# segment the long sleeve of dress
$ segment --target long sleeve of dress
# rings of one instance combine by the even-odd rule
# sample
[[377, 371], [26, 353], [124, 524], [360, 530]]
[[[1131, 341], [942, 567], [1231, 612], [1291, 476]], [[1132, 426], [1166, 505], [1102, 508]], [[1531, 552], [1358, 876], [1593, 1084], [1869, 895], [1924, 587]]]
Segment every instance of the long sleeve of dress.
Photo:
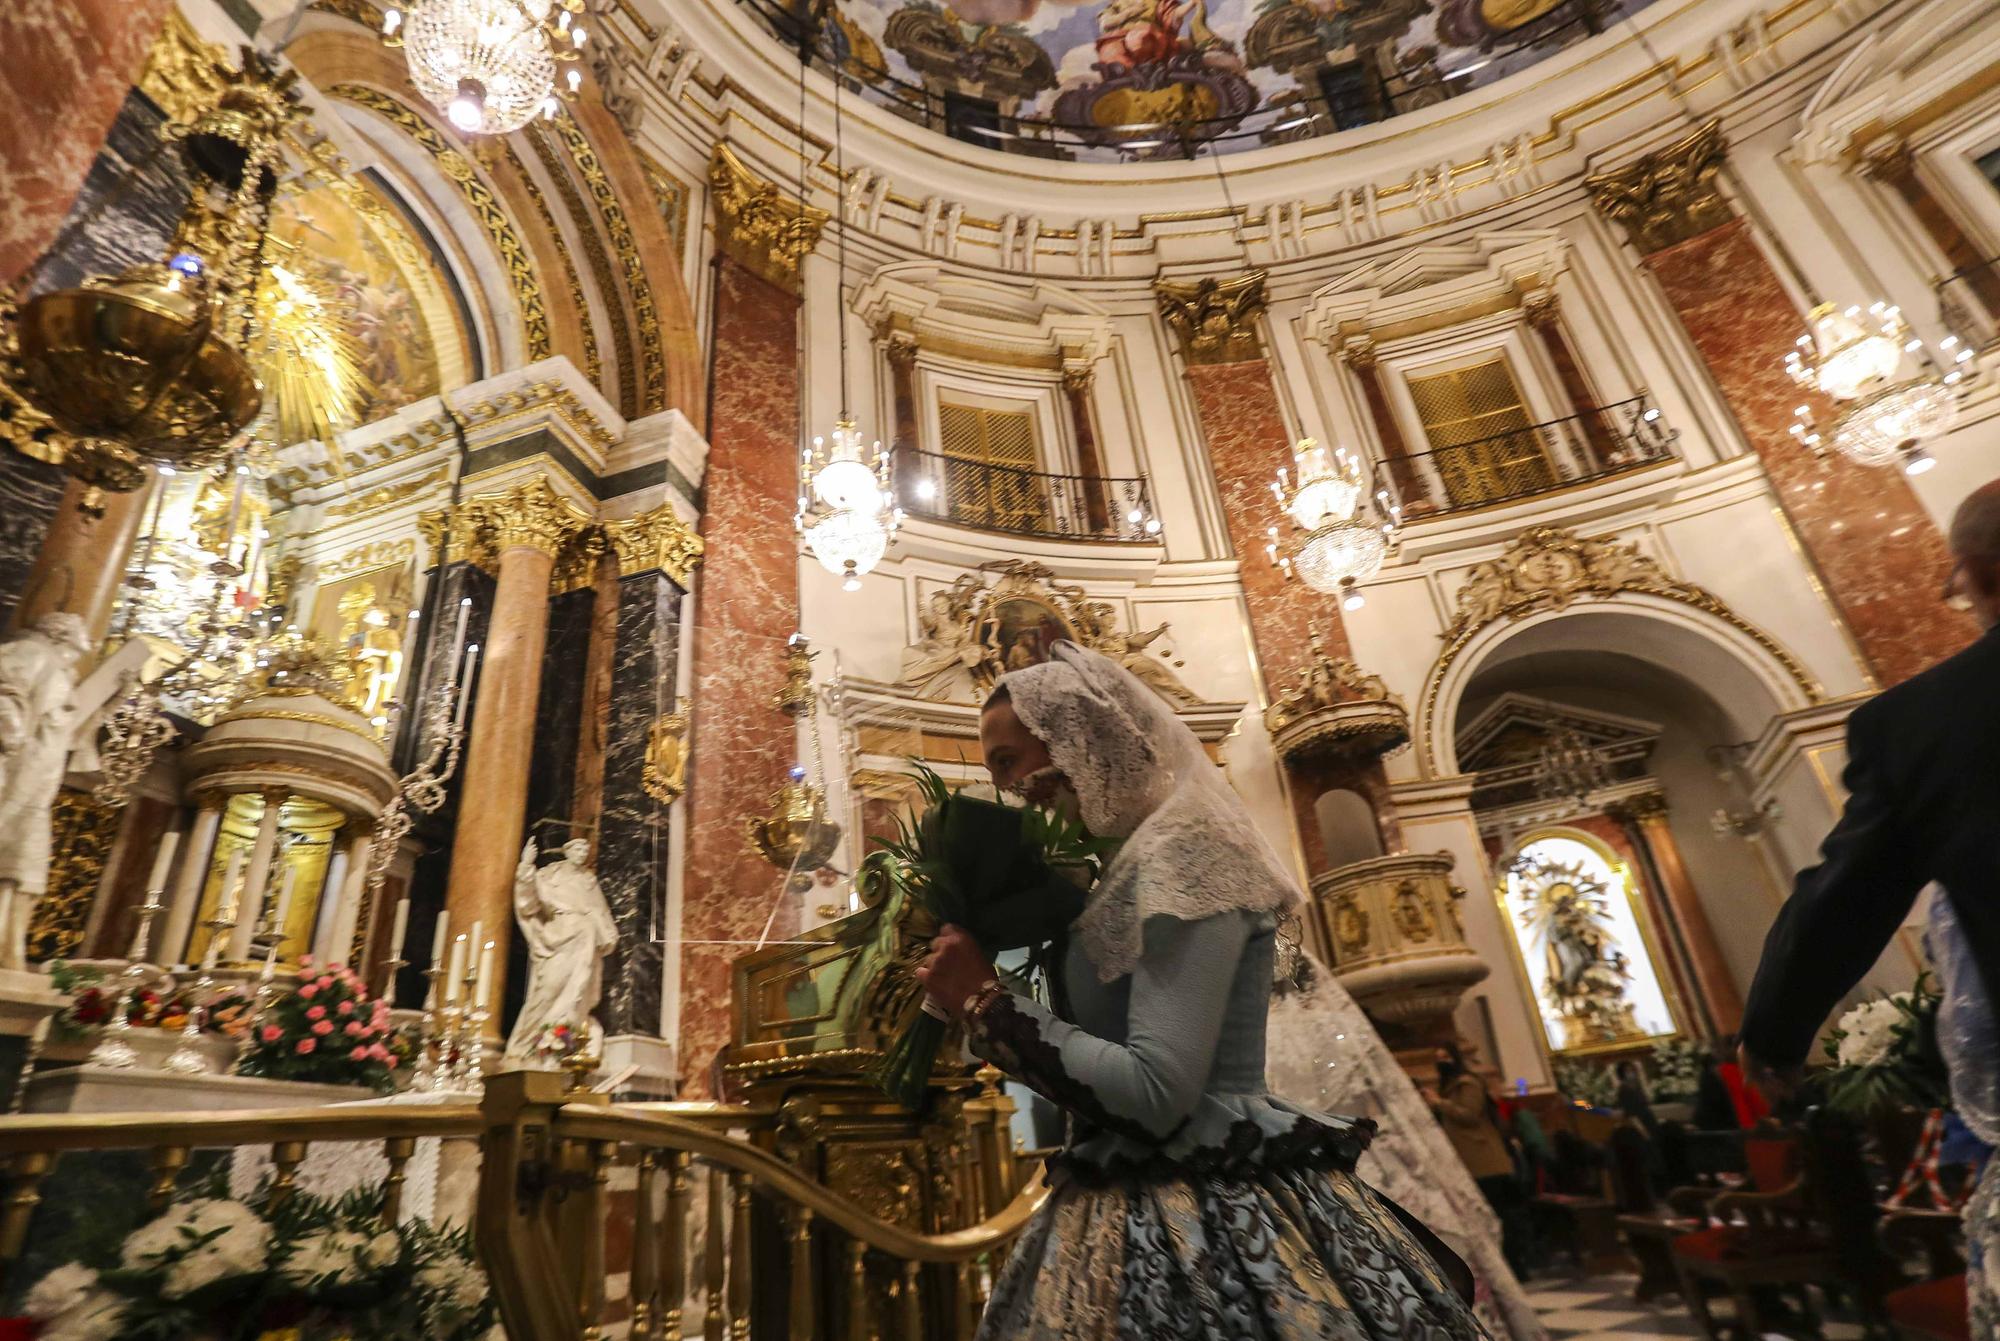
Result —
[[1234, 911], [1192, 922], [1156, 917], [1145, 926], [1142, 955], [1132, 975], [1126, 1040], [1118, 1044], [1059, 1019], [1034, 1001], [1009, 993], [994, 993], [967, 1021], [968, 1039], [973, 1052], [1091, 1125], [1154, 1143], [1172, 1138], [1193, 1111], [1211, 1072], [1236, 967], [1251, 933], [1251, 917]]

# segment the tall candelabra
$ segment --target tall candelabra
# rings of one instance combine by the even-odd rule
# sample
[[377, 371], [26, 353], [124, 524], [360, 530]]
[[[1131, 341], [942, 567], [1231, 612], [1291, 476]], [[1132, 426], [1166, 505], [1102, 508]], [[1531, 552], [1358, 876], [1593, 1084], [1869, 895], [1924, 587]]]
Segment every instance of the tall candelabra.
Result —
[[185, 1075], [211, 1074], [215, 1068], [199, 1047], [202, 1029], [208, 1014], [207, 1000], [212, 996], [215, 984], [213, 974], [221, 949], [236, 926], [237, 910], [233, 899], [218, 906], [216, 914], [201, 923], [210, 930], [210, 938], [202, 961], [200, 975], [195, 982], [180, 1045], [162, 1064], [164, 1070]]
[[444, 973], [442, 965], [434, 961], [424, 974], [427, 984], [418, 1036], [416, 1062], [410, 1087], [417, 1092], [426, 1093], [445, 1088], [440, 1067], [445, 1058], [434, 1056], [433, 1049], [441, 1045], [438, 1037], [441, 1024], [438, 1003], [438, 984]]
[[160, 901], [164, 888], [149, 888], [145, 904], [139, 910], [139, 921], [128, 955], [128, 966], [120, 973], [120, 988], [115, 998], [112, 1017], [98, 1042], [86, 1060], [89, 1065], [113, 1069], [129, 1069], [138, 1063], [138, 1055], [130, 1043], [131, 1024], [129, 1018], [132, 996], [148, 974], [162, 972], [159, 968], [146, 961], [153, 921], [165, 907]]

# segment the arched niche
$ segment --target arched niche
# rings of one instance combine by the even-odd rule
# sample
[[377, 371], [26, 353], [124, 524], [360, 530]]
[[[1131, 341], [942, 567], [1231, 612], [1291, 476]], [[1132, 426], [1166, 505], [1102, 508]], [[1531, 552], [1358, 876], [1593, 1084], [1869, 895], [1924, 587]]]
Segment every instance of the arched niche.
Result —
[[1319, 795], [1313, 802], [1313, 813], [1325, 850], [1327, 869], [1334, 870], [1384, 855], [1384, 845], [1374, 805], [1364, 794], [1351, 788], [1335, 787]]

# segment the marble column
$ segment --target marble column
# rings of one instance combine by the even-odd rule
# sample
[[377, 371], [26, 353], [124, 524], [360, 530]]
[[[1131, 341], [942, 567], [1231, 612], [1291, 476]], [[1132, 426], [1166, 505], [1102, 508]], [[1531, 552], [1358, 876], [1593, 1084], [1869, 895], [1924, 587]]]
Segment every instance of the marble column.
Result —
[[1406, 515], [1434, 511], [1439, 503], [1418, 465], [1411, 458], [1411, 448], [1390, 403], [1373, 338], [1361, 337], [1347, 341], [1338, 352], [1339, 360], [1351, 370], [1360, 388], [1394, 492]]
[[[513, 877], [522, 849], [549, 617], [549, 588], [556, 554], [578, 527], [577, 514], [540, 475], [503, 495], [475, 501], [488, 536], [496, 578], [488, 637], [483, 647], [462, 772], [445, 905], [455, 928], [468, 928], [477, 920], [504, 945], [512, 922]], [[508, 958], [497, 957], [491, 1000], [504, 1001]], [[489, 1038], [499, 1038], [500, 1011], [488, 1022]], [[370, 953], [379, 937], [371, 930]]]
[[884, 343], [884, 349], [891, 371], [894, 429], [892, 447], [897, 450], [918, 450], [920, 443], [917, 420], [914, 372], [919, 350], [915, 337], [905, 332], [897, 332], [888, 336]]
[[0, 177], [10, 184], [0, 196], [0, 284], [11, 283], [53, 240], [142, 65], [158, 26], [172, 8], [171, 0], [66, 0], [62, 3], [30, 2], [0, 6]]
[[1576, 416], [1587, 449], [1586, 465], [1590, 474], [1609, 469], [1619, 453], [1619, 435], [1590, 387], [1561, 320], [1559, 297], [1549, 289], [1530, 294], [1523, 305], [1527, 323], [1536, 333], [1556, 371], [1572, 413]]
[[590, 616], [575, 755], [570, 813], [574, 830], [591, 841], [593, 862], [602, 851], [601, 818], [604, 804], [605, 762], [609, 739], [613, 676], [618, 647], [621, 593], [617, 555], [607, 548], [598, 558], [592, 578]]
[[1673, 923], [1671, 940], [1685, 955], [1690, 970], [1700, 990], [1709, 1020], [1718, 1034], [1734, 1034], [1742, 1021], [1742, 999], [1669, 825], [1667, 800], [1656, 792], [1625, 799], [1606, 811], [1627, 829], [1630, 839], [1651, 867]]
[[1794, 407], [1805, 403], [1823, 424], [1839, 413], [1824, 397], [1798, 389], [1785, 371], [1784, 360], [1804, 331], [1804, 321], [1753, 232], [1715, 185], [1726, 152], [1718, 127], [1713, 123], [1629, 167], [1585, 180], [1600, 210], [1622, 226], [1729, 404], [1749, 444], [1761, 459], [1777, 500], [1826, 592], [1881, 685], [1896, 684], [1963, 648], [1977, 633], [1970, 619], [1938, 600], [1951, 564], [1943, 537], [1900, 470], [1864, 467], [1833, 451], [1818, 459], [1791, 436]]
[[42, 615], [59, 611], [81, 615], [94, 642], [104, 638], [124, 578], [126, 566], [150, 499], [152, 486], [125, 493], [102, 494], [97, 507], [86, 508], [91, 489], [72, 479], [42, 540], [41, 547], [13, 612], [14, 628], [25, 628]]
[[169, 901], [169, 909], [154, 948], [154, 962], [164, 965], [188, 962], [186, 955], [203, 888], [211, 867], [214, 848], [227, 798], [221, 792], [203, 791], [196, 795], [197, 811], [180, 855]]
[[[253, 939], [258, 929], [273, 868], [283, 804], [289, 794], [284, 788], [267, 788], [262, 794], [263, 808], [245, 870], [243, 893], [235, 912], [236, 920], [225, 952], [227, 960], [240, 963], [250, 960]], [[229, 892], [225, 889], [220, 896], [226, 901]]]
[[1123, 524], [1113, 525], [1105, 492], [1103, 460], [1096, 436], [1092, 403], [1094, 368], [1084, 364], [1064, 368], [1063, 383], [1077, 447], [1077, 469], [1081, 476], [1086, 519], [1091, 534], [1123, 534]]
[[[1955, 281], [1974, 296], [1983, 307], [1987, 326], [2000, 324], [2000, 267], [1963, 231], [1956, 219], [1919, 176], [1914, 154], [1908, 144], [1898, 141], [1867, 159], [1867, 175], [1891, 188], [1909, 209], [1943, 255]], [[1948, 293], [1948, 299], [1959, 300], [1959, 294]]]

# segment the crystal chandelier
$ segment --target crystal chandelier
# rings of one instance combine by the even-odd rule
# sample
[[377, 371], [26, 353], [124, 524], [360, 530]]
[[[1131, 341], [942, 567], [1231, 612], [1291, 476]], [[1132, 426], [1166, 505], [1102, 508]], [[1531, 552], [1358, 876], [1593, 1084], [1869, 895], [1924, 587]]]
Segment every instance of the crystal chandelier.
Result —
[[[1786, 370], [1798, 384], [1827, 396], [1842, 407], [1839, 415], [1824, 432], [1815, 426], [1809, 405], [1798, 406], [1791, 433], [1816, 453], [1826, 443], [1863, 466], [1885, 466], [1899, 462], [1909, 475], [1921, 474], [1936, 464], [1922, 444], [1948, 431], [1956, 417], [1956, 386], [1963, 376], [1957, 367], [1939, 377], [1922, 340], [1912, 336], [1898, 309], [1877, 302], [1866, 310], [1821, 303], [1809, 316], [1811, 330], [1786, 357]], [[1972, 357], [1952, 336], [1939, 345], [1959, 365]], [[1898, 380], [1907, 356], [1921, 364], [1916, 376]]]
[[1542, 794], [1549, 799], [1567, 800], [1581, 806], [1587, 803], [1591, 795], [1609, 784], [1611, 779], [1602, 754], [1572, 727], [1563, 726], [1550, 736], [1539, 757], [1538, 766]]
[[1271, 488], [1280, 506], [1300, 532], [1287, 547], [1277, 527], [1270, 528], [1266, 555], [1288, 577], [1297, 576], [1316, 592], [1341, 595], [1344, 610], [1358, 610], [1365, 603], [1357, 584], [1375, 575], [1382, 567], [1400, 508], [1388, 505], [1386, 491], [1377, 492], [1390, 520], [1380, 525], [1359, 514], [1364, 485], [1360, 463], [1345, 448], [1329, 449], [1307, 437], [1294, 446], [1292, 469], [1281, 468]]
[[[890, 476], [891, 456], [878, 441], [867, 446], [847, 406], [849, 381], [845, 286], [844, 171], [840, 78], [836, 77], [834, 92], [836, 175], [843, 188], [837, 190], [835, 223], [838, 252], [838, 309], [841, 412], [830, 434], [815, 437], [803, 454], [803, 485], [795, 523], [815, 558], [827, 572], [842, 578], [843, 591], [859, 591], [862, 577], [880, 563], [904, 513], [894, 505]], [[806, 217], [804, 131], [801, 123], [801, 173], [797, 214]], [[805, 64], [800, 69], [802, 106]]]
[[[403, 47], [412, 83], [457, 129], [466, 134], [503, 135], [522, 128], [538, 113], [552, 117], [558, 108], [557, 64], [577, 61], [589, 35], [575, 17], [583, 11], [583, 0], [415, 0], [404, 7], [385, 10], [383, 31], [386, 42]], [[581, 72], [573, 66], [566, 72], [561, 97], [573, 96], [581, 86]]]

